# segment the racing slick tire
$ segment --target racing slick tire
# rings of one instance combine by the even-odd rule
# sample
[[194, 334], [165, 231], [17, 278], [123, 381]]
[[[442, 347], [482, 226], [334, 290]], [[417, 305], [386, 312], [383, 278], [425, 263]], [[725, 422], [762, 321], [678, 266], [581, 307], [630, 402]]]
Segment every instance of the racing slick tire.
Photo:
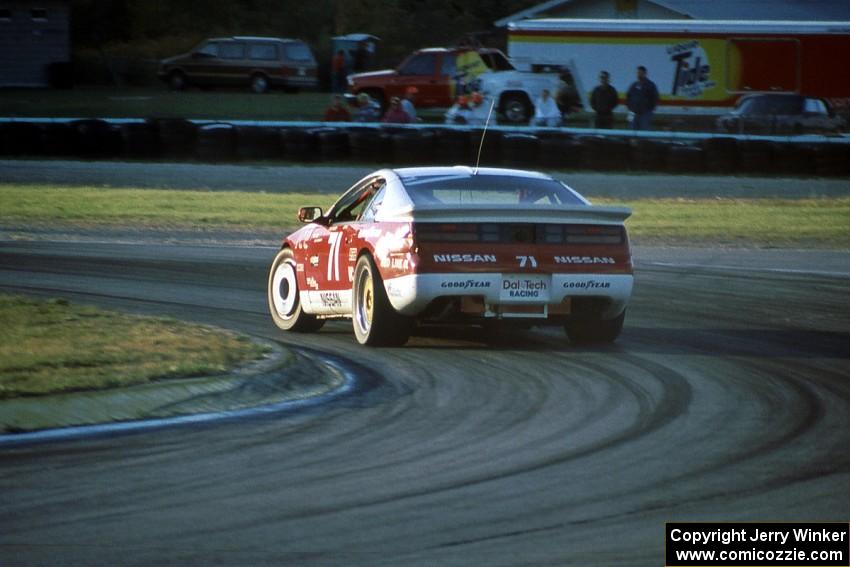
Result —
[[613, 343], [621, 333], [625, 317], [625, 310], [613, 319], [602, 319], [600, 311], [588, 310], [578, 312], [572, 315], [565, 325], [566, 333], [572, 343], [585, 345], [593, 344]]
[[315, 316], [304, 312], [300, 303], [296, 273], [296, 265], [293, 253], [290, 248], [283, 248], [275, 257], [270, 270], [268, 282], [268, 303], [271, 315], [275, 324], [282, 330], [297, 332], [316, 332], [324, 325], [324, 319], [319, 319]]
[[406, 343], [411, 333], [413, 325], [412, 318], [397, 313], [390, 303], [385, 290], [381, 276], [370, 256], [364, 255], [359, 258], [355, 268], [352, 295], [353, 295], [352, 318], [355, 335], [359, 343], [370, 346], [400, 346]]

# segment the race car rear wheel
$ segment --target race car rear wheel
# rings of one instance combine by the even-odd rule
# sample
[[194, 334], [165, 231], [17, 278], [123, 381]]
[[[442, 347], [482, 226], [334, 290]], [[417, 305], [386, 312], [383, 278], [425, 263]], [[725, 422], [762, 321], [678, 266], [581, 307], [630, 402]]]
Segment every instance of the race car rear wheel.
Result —
[[315, 332], [323, 326], [324, 320], [303, 311], [300, 301], [296, 273], [296, 265], [292, 249], [284, 248], [276, 255], [270, 270], [268, 282], [268, 301], [270, 312], [275, 323], [280, 329], [297, 332]]
[[565, 330], [571, 342], [578, 344], [597, 344], [614, 342], [620, 334], [624, 323], [625, 311], [613, 319], [602, 319], [599, 311], [576, 312], [572, 315], [565, 325]]
[[355, 269], [353, 285], [353, 311], [352, 316], [354, 332], [359, 343], [371, 346], [400, 346], [407, 342], [412, 329], [412, 319], [397, 313], [388, 300], [382, 279], [371, 257], [363, 254], [359, 259]]

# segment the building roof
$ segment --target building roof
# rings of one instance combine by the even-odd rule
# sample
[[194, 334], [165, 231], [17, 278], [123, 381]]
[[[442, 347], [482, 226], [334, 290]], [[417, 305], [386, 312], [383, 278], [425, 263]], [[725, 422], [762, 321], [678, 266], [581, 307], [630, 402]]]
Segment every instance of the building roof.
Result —
[[[850, 21], [850, 1], [845, 0], [659, 0], [644, 0], [694, 19], [723, 20], [774, 20], [797, 21]], [[568, 8], [575, 0], [550, 0], [527, 9], [510, 15], [493, 23], [498, 27], [503, 27], [511, 22], [527, 18], [544, 17], [548, 11]]]

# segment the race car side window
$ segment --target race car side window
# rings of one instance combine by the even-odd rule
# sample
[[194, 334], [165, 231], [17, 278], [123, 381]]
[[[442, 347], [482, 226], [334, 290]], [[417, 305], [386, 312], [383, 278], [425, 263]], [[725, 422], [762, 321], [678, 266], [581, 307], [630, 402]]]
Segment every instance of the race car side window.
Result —
[[386, 185], [382, 184], [368, 203], [363, 212], [358, 219], [360, 222], [372, 222], [384, 198]]
[[357, 220], [368, 204], [377, 192], [385, 183], [383, 179], [379, 178], [373, 178], [360, 185], [353, 188], [340, 198], [340, 199], [334, 206], [332, 211], [329, 216], [330, 224], [337, 223], [351, 222]]

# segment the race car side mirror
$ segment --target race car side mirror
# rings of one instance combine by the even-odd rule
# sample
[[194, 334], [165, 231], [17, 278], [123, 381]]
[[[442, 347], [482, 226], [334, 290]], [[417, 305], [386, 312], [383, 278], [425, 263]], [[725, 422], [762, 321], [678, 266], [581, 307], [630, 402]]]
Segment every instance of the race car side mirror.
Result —
[[323, 213], [321, 207], [301, 207], [298, 212], [298, 220], [303, 223], [308, 223], [313, 222], [322, 217]]

